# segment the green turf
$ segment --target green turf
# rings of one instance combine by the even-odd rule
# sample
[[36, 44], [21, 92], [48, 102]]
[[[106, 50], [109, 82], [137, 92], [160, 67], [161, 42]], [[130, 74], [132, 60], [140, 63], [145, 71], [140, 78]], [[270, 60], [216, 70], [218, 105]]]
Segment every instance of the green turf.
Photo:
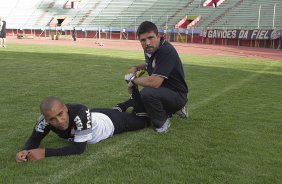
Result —
[[[110, 107], [127, 98], [126, 85], [122, 78], [128, 67], [143, 62], [143, 52], [129, 52], [103, 49], [63, 47], [35, 45], [11, 45], [7, 48], [0, 50], [0, 105], [0, 142], [1, 146], [0, 167], [0, 183], [132, 183], [151, 183], [155, 184], [172, 183], [263, 183], [280, 183], [282, 179], [282, 125], [281, 121], [282, 62], [265, 60], [187, 55], [181, 55], [189, 88], [189, 120], [183, 120], [173, 116], [170, 132], [164, 134], [157, 134], [150, 128], [139, 131], [121, 134], [95, 145], [88, 145], [86, 152], [79, 156], [59, 157], [48, 158], [34, 163], [16, 164], [15, 159], [15, 154], [23, 145], [30, 133], [39, 114], [38, 105], [43, 98], [50, 95], [60, 96], [63, 101], [71, 103], [82, 103], [90, 107]], [[56, 147], [68, 144], [51, 133], [43, 142], [41, 146]]]

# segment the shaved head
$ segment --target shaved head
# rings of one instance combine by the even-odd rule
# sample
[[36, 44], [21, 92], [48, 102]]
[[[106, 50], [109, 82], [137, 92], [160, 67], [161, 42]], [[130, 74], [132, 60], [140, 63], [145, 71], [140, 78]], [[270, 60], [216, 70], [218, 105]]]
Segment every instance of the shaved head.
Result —
[[55, 103], [59, 103], [59, 104], [63, 105], [62, 101], [57, 97], [53, 96], [50, 96], [46, 98], [41, 102], [40, 106], [40, 110], [42, 114], [45, 114], [43, 113], [52, 109]]
[[40, 110], [42, 114], [47, 122], [48, 123], [54, 127], [61, 130], [66, 130], [69, 126], [69, 118], [68, 109], [66, 105], [57, 97], [51, 96], [49, 96], [42, 101], [40, 105]]

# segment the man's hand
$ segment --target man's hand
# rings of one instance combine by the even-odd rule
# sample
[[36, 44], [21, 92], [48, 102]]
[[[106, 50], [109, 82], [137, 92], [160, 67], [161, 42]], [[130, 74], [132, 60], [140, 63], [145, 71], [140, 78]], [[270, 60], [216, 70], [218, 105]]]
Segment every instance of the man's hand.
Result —
[[23, 150], [19, 152], [16, 154], [16, 162], [21, 163], [22, 162], [26, 162], [27, 160], [28, 151], [27, 150]]
[[45, 158], [45, 149], [43, 148], [36, 148], [38, 149], [34, 149], [28, 150], [27, 159], [33, 161], [35, 161]]
[[135, 75], [136, 72], [138, 71], [136, 66], [131, 67], [128, 71], [128, 73], [131, 73]]

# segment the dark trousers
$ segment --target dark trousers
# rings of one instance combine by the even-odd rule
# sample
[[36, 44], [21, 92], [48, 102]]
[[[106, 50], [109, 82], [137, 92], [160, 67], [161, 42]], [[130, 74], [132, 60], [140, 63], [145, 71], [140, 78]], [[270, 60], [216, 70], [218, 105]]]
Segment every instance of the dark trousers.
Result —
[[112, 109], [98, 108], [91, 109], [91, 112], [98, 112], [102, 113], [106, 115], [110, 118], [113, 123], [114, 127], [114, 134], [122, 133], [122, 132], [139, 130], [148, 126], [150, 122], [150, 120], [148, 117], [142, 102], [140, 94], [137, 88], [134, 87], [133, 90], [132, 97], [132, 101], [133, 109], [132, 113], [124, 112], [120, 112], [116, 110]]
[[168, 117], [170, 115], [176, 112], [182, 108], [183, 108], [187, 101], [187, 94], [185, 93], [179, 93], [164, 87], [157, 88], [155, 88], [146, 87], [141, 90], [141, 98], [144, 106], [153, 124], [156, 128], [160, 128], [164, 124]]
[[76, 35], [72, 35], [73, 39], [73, 41], [76, 41]]
[[0, 38], [6, 38], [6, 31], [0, 31]]
[[116, 111], [118, 110], [103, 108], [94, 108], [96, 109], [91, 109], [91, 112], [98, 112], [102, 113], [106, 115], [112, 120], [114, 127], [114, 134], [117, 134], [128, 131], [134, 131], [145, 128], [147, 127], [149, 122], [149, 118], [145, 116], [139, 116], [134, 113], [122, 112]]

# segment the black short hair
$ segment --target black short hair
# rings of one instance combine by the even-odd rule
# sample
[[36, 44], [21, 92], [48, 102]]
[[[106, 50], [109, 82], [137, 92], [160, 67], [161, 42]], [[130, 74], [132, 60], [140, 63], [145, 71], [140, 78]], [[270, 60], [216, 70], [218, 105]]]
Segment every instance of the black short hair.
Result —
[[153, 31], [157, 36], [158, 34], [158, 30], [157, 26], [153, 23], [149, 21], [146, 21], [142, 22], [139, 26], [137, 30], [137, 36], [139, 37], [141, 34]]

